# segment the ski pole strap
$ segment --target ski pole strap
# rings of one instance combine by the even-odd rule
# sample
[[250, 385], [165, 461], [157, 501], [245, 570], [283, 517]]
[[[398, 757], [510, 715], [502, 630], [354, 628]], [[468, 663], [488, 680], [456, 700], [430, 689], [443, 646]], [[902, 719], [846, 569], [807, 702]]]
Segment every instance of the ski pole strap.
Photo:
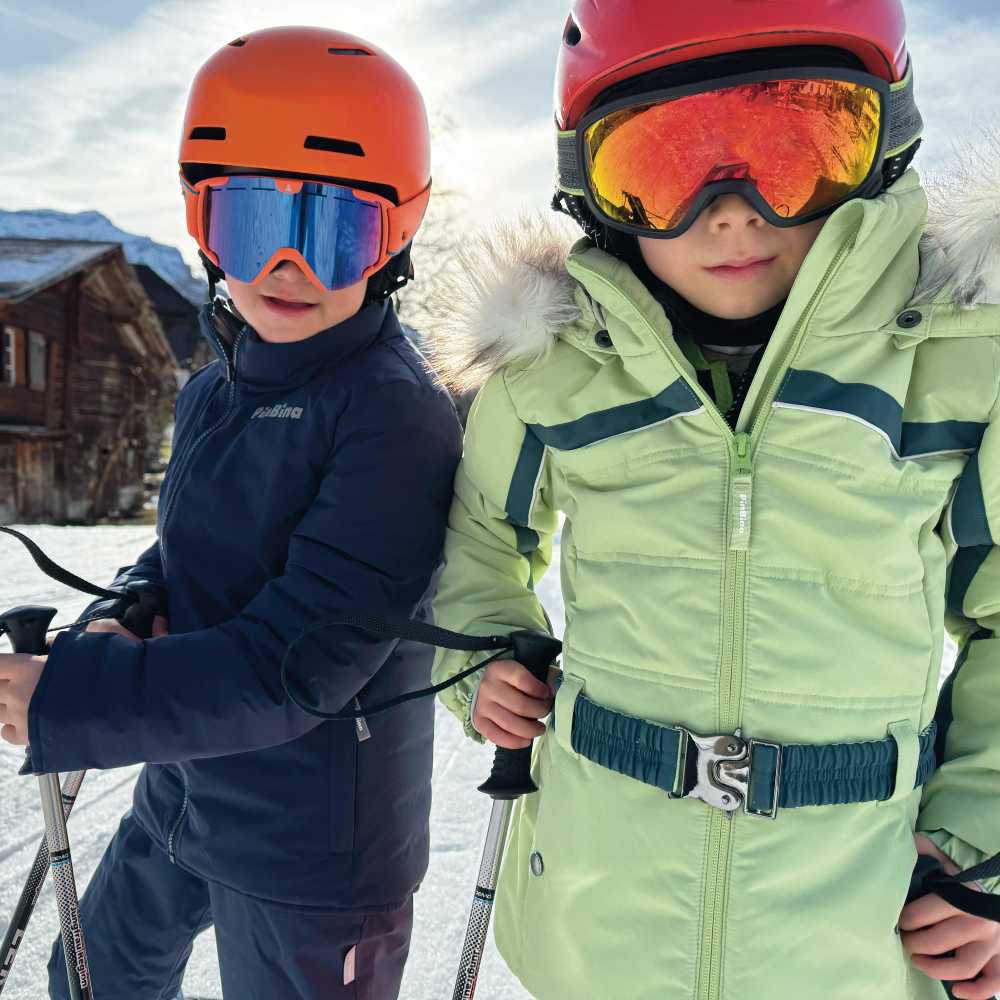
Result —
[[49, 577], [71, 588], [97, 597], [117, 599], [127, 595], [123, 591], [106, 589], [91, 583], [63, 568], [50, 559], [36, 543], [22, 533], [8, 527], [0, 526], [0, 532], [10, 535], [20, 541], [29, 552], [38, 568]]
[[[679, 726], [659, 725], [605, 708], [579, 693], [573, 704], [570, 738], [573, 751], [608, 769], [662, 789], [672, 798], [697, 798], [730, 813], [740, 809], [750, 815], [775, 818], [779, 809], [885, 800], [893, 795], [897, 766], [897, 743], [893, 738], [877, 741], [822, 745], [784, 745], [754, 738], [746, 739], [739, 733], [703, 737]], [[922, 785], [935, 770], [934, 740], [936, 728], [933, 723], [920, 734], [915, 787]]]
[[931, 894], [936, 894], [957, 909], [972, 915], [1000, 923], [1000, 896], [972, 889], [966, 884], [1000, 875], [1000, 853], [977, 865], [953, 875], [946, 875], [937, 859], [926, 855], [920, 857], [915, 867], [907, 903]]
[[[302, 630], [287, 647], [281, 663], [281, 683], [289, 698], [302, 710], [317, 717], [329, 720], [357, 719], [374, 715], [416, 698], [431, 696], [457, 683], [513, 648], [513, 637], [505, 635], [473, 636], [455, 632], [421, 621], [399, 618], [385, 618], [365, 612], [351, 612], [315, 623]], [[289, 676], [288, 665], [296, 646], [312, 633], [334, 627], [354, 627], [384, 638], [411, 641], [436, 647], [466, 652], [497, 651], [494, 655], [433, 686], [409, 692], [376, 704], [330, 712], [307, 702], [300, 692], [305, 685], [299, 685], [299, 691]]]
[[[0, 531], [14, 537], [25, 546], [38, 568], [49, 577], [73, 589], [98, 597], [117, 601], [117, 610], [109, 610], [93, 618], [77, 622], [74, 627], [102, 617], [115, 617], [136, 636], [143, 639], [151, 637], [154, 618], [161, 610], [162, 598], [156, 590], [136, 586], [119, 589], [102, 588], [70, 572], [50, 559], [36, 543], [20, 532], [5, 526], [0, 526]], [[58, 626], [54, 631], [68, 626]]]
[[315, 623], [303, 629], [287, 648], [286, 657], [302, 639], [318, 631], [333, 627], [354, 627], [382, 637], [413, 641], [437, 647], [469, 652], [494, 650], [510, 646], [510, 638], [504, 635], [474, 636], [453, 632], [425, 622], [404, 618], [387, 618], [364, 612], [348, 612], [332, 618]]

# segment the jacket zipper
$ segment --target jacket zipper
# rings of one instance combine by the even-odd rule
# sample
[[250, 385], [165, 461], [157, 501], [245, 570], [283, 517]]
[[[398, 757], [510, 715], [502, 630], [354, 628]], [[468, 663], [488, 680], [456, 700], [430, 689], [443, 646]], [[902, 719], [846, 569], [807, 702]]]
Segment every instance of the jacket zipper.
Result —
[[181, 771], [181, 778], [184, 785], [184, 794], [181, 809], [171, 829], [168, 839], [168, 856], [171, 863], [176, 865], [175, 840], [186, 814], [189, 802], [189, 791], [186, 779]]
[[[173, 486], [165, 500], [162, 519], [159, 528], [161, 539], [164, 534], [178, 494], [184, 482], [184, 475], [188, 470], [195, 454], [208, 437], [223, 426], [229, 418], [235, 398], [237, 385], [236, 374], [236, 367], [239, 348], [245, 335], [245, 329], [238, 334], [234, 344], [231, 357], [217, 337], [216, 342], [227, 361], [228, 398], [223, 412], [214, 424], [201, 433], [191, 444], [180, 459], [180, 465], [173, 479]], [[166, 567], [165, 547], [161, 546], [161, 559]]]
[[[714, 405], [707, 408], [722, 428], [729, 448], [729, 471], [726, 510], [725, 588], [718, 714], [720, 733], [733, 732], [738, 726], [744, 678], [745, 652], [743, 639], [748, 559], [752, 525], [753, 459], [769, 418], [782, 378], [799, 350], [808, 320], [857, 235], [859, 226], [840, 247], [802, 314], [783, 354], [764, 374], [765, 381], [750, 431], [733, 431]], [[702, 942], [696, 993], [697, 1000], [720, 1000], [732, 835], [732, 814], [711, 808], [709, 817], [708, 850], [703, 897]]]
[[[744, 612], [751, 519], [752, 483], [751, 438], [745, 431], [734, 434], [730, 443], [730, 471], [727, 507], [727, 547], [725, 561], [725, 585], [719, 701], [719, 732], [731, 732], [736, 729], [742, 687]], [[720, 994], [725, 918], [728, 901], [728, 878], [732, 841], [732, 813], [711, 808], [709, 817], [708, 856], [703, 897], [704, 914], [701, 960], [699, 967], [697, 997], [701, 1000], [717, 1000]]]
[[[160, 525], [161, 539], [165, 532], [169, 518], [184, 478], [195, 453], [208, 437], [222, 426], [229, 419], [236, 393], [236, 365], [239, 348], [246, 331], [241, 331], [234, 343], [233, 352], [231, 358], [217, 337], [216, 341], [227, 361], [227, 382], [229, 386], [227, 403], [222, 414], [214, 424], [203, 432], [194, 440], [180, 460], [180, 467], [174, 479], [174, 485], [165, 503], [162, 521]], [[177, 838], [188, 809], [190, 794], [186, 779], [182, 770], [180, 774], [184, 787], [184, 792], [181, 808], [168, 836], [168, 856], [171, 863], [176, 865], [176, 852]], [[165, 548], [161, 546], [161, 557], [166, 567]]]

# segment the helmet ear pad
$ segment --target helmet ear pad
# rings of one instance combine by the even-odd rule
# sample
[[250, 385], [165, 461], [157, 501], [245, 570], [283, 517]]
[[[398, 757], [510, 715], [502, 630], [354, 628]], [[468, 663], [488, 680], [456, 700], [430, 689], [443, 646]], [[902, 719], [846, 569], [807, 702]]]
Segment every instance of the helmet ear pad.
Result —
[[364, 301], [366, 304], [372, 302], [382, 302], [401, 289], [415, 277], [411, 257], [412, 242], [405, 246], [401, 251], [391, 258], [387, 264], [369, 277]]

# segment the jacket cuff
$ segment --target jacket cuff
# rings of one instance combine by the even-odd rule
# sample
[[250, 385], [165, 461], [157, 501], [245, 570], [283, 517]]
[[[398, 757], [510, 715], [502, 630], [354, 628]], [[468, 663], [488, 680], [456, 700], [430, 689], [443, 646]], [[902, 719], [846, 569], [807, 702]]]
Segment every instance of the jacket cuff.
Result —
[[53, 743], [48, 739], [49, 727], [43, 724], [42, 714], [42, 706], [53, 701], [53, 692], [59, 685], [59, 675], [63, 669], [70, 643], [69, 633], [63, 632], [56, 637], [49, 650], [45, 667], [33, 693], [28, 710], [28, 736], [33, 774], [43, 774], [59, 769], [70, 770], [63, 762], [59, 762], [59, 767], [49, 766], [50, 750], [55, 750]]
[[[945, 854], [955, 862], [962, 872], [979, 864], [986, 859], [988, 855], [946, 830], [939, 829], [931, 831], [919, 831], [930, 840]], [[980, 880], [976, 883], [983, 888], [986, 892], [995, 894], [1000, 892], [1000, 877]]]
[[471, 697], [469, 704], [467, 716], [469, 725], [475, 734], [482, 736], [474, 722], [474, 718], [481, 685], [483, 678], [483, 674], [476, 678], [476, 684]]

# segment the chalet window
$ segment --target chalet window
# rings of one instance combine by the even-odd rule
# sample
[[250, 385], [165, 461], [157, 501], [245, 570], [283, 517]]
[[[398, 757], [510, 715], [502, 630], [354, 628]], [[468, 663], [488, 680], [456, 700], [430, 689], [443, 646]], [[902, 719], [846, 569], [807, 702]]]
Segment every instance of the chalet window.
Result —
[[41, 333], [34, 331], [28, 331], [28, 384], [30, 389], [38, 391], [44, 391], [46, 387], [47, 349], [46, 340]]
[[4, 385], [13, 386], [18, 385], [18, 337], [15, 328], [8, 326], [2, 326], [2, 381]]

